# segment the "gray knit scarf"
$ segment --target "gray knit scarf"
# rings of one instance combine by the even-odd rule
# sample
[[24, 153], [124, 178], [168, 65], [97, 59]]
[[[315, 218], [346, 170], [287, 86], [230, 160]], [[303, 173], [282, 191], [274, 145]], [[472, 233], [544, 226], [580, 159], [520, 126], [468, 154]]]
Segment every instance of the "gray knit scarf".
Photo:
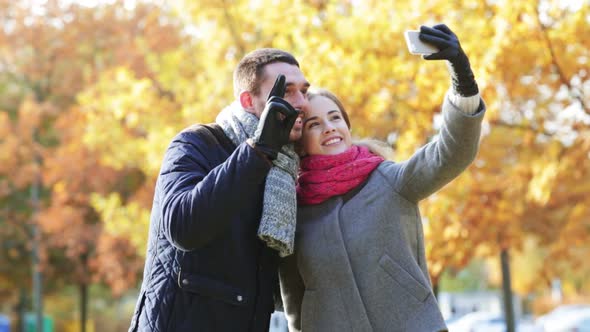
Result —
[[[296, 223], [296, 207], [297, 209], [295, 182], [299, 165], [299, 159], [291, 143], [290, 144], [283, 147], [267, 176], [265, 186], [262, 215], [257, 235], [270, 247], [278, 251], [280, 256], [284, 257], [293, 254]], [[216, 119], [226, 135], [237, 145], [255, 136], [259, 119], [253, 114], [247, 112], [235, 101], [220, 112]]]

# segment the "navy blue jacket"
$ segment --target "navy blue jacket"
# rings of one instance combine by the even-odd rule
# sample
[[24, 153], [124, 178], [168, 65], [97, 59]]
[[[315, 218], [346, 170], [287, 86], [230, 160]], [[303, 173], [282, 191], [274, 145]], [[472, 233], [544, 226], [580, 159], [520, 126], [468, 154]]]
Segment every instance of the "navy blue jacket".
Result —
[[235, 147], [218, 127], [223, 143], [204, 126], [196, 125], [178, 134], [167, 149], [155, 189], [142, 287], [129, 331], [268, 331], [270, 316], [274, 309], [273, 291], [278, 283], [277, 273], [278, 255], [262, 243], [256, 235], [261, 215], [265, 179], [271, 164], [246, 143]]

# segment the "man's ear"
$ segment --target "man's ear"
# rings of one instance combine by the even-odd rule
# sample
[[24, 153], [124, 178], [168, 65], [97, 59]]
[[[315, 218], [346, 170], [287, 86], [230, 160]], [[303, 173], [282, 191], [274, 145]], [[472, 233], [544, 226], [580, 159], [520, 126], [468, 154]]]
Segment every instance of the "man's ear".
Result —
[[251, 92], [247, 91], [242, 91], [239, 95], [239, 100], [241, 105], [243, 109], [251, 113], [255, 112], [254, 111], [254, 103], [253, 98]]

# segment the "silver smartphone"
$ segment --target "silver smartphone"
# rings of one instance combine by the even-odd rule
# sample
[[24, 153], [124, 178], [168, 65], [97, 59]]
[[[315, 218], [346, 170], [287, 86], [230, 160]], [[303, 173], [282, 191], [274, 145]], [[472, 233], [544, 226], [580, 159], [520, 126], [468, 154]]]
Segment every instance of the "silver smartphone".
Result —
[[426, 55], [435, 53], [439, 51], [438, 48], [433, 45], [424, 42], [419, 39], [419, 35], [420, 31], [416, 30], [407, 30], [404, 34], [407, 45], [410, 53], [413, 54]]

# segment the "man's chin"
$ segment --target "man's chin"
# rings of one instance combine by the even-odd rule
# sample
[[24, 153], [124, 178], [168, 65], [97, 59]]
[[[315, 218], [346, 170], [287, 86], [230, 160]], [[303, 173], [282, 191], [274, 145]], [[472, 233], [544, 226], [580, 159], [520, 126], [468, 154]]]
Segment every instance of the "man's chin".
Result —
[[300, 130], [292, 130], [290, 133], [289, 140], [290, 142], [294, 142], [298, 141], [301, 137], [302, 135], [302, 131]]

